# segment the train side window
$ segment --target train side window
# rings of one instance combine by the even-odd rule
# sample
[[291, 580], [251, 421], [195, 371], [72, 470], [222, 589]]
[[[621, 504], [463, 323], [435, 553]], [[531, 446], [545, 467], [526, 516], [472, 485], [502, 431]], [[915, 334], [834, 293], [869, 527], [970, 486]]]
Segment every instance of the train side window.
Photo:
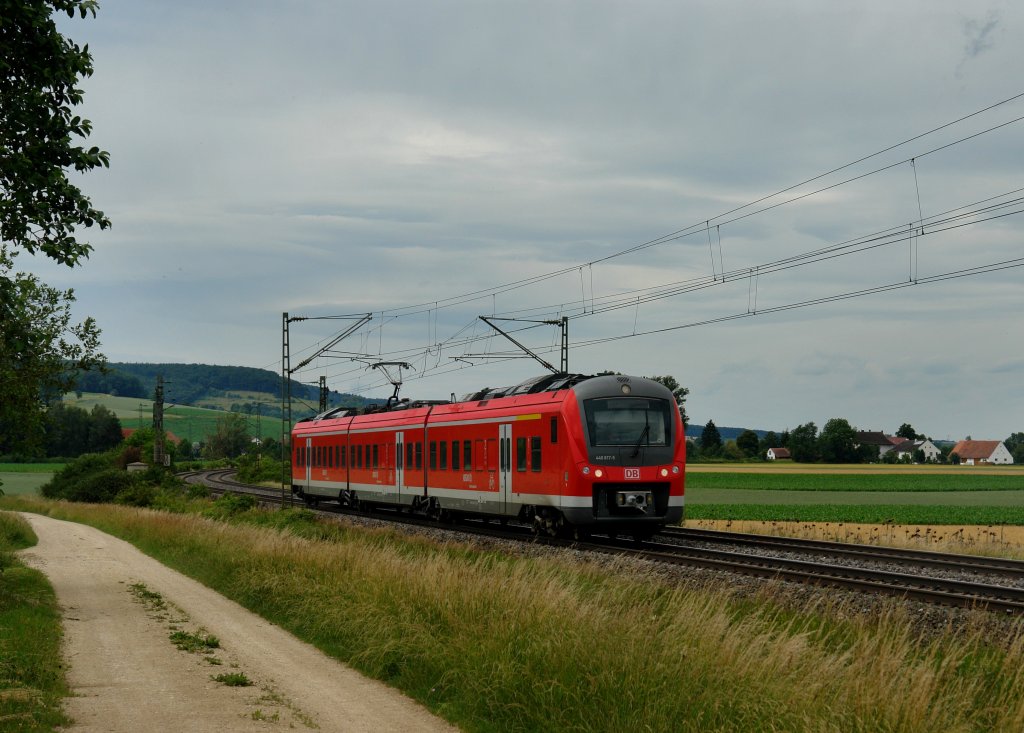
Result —
[[521, 437], [516, 439], [516, 468], [518, 472], [525, 472], [527, 468], [527, 447], [526, 438]]
[[415, 447], [415, 469], [422, 469], [422, 465], [423, 447], [422, 442], [416, 442]]
[[375, 443], [372, 447], [372, 467], [375, 469], [379, 467], [379, 445]]
[[362, 468], [363, 464], [363, 445], [356, 445], [356, 462], [357, 468]]
[[396, 468], [400, 469], [404, 468], [404, 458], [403, 443], [398, 443], [396, 447]]
[[448, 444], [444, 441], [440, 441], [439, 448], [439, 470], [447, 470], [448, 458]]
[[453, 471], [458, 471], [460, 468], [460, 441], [452, 441], [451, 446], [451, 461], [452, 463], [451, 467]]
[[463, 466], [466, 471], [470, 471], [472, 467], [472, 441], [466, 440], [463, 444]]
[[347, 464], [346, 460], [348, 451], [346, 447], [343, 445], [339, 447], [340, 454], [339, 463], [340, 467], [344, 468]]
[[410, 442], [405, 444], [406, 466], [411, 469], [414, 465], [414, 456], [415, 442]]
[[437, 441], [430, 441], [429, 446], [429, 467], [432, 471], [437, 469]]
[[327, 446], [326, 448], [327, 468], [333, 468], [334, 464], [334, 450], [332, 446]]
[[322, 448], [321, 446], [314, 446], [314, 467], [320, 467], [321, 464]]
[[558, 426], [557, 417], [552, 417], [550, 420], [550, 441], [552, 444], [556, 444], [558, 439]]
[[531, 446], [531, 470], [534, 472], [541, 472], [541, 464], [542, 444], [540, 436], [534, 436], [530, 438]]

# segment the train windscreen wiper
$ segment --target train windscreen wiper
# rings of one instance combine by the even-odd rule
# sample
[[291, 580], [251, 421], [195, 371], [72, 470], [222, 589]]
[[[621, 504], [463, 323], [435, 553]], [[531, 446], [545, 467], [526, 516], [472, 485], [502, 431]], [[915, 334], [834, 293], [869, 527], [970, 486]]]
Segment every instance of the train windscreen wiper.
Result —
[[[639, 453], [641, 445], [650, 432], [650, 427], [649, 422], [646, 423], [634, 447], [634, 449], [630, 457], [635, 458]], [[647, 421], [647, 417], [645, 413], [645, 422]]]

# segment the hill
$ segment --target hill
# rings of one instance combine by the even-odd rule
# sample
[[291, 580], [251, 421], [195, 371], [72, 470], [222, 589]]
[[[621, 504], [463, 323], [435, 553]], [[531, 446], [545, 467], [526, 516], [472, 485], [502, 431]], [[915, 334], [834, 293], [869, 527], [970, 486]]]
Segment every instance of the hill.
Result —
[[[157, 376], [164, 376], [165, 398], [166, 403], [220, 410], [227, 410], [268, 417], [281, 417], [281, 379], [278, 373], [266, 369], [200, 364], [164, 363], [127, 363], [111, 362], [106, 373], [88, 372], [79, 374], [75, 391], [106, 394], [112, 397], [153, 398]], [[291, 387], [296, 414], [307, 414], [316, 410], [319, 400], [317, 387], [292, 380]], [[381, 402], [356, 395], [331, 391], [328, 398], [329, 406], [348, 405], [359, 406]]]
[[[740, 427], [725, 427], [716, 425], [723, 442], [729, 440], [735, 440], [742, 433], [748, 429]], [[687, 427], [686, 433], [688, 438], [699, 440], [702, 432], [707, 421], [699, 423], [690, 423]], [[748, 428], [757, 434], [759, 439], [763, 439], [769, 431], [761, 429]], [[775, 431], [778, 435], [782, 431]]]

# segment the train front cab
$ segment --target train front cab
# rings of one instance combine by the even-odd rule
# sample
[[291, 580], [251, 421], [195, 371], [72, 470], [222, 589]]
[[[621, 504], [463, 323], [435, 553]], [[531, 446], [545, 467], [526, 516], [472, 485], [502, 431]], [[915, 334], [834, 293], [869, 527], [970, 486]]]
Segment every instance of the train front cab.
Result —
[[566, 422], [581, 429], [580, 439], [572, 442], [576, 454], [562, 502], [562, 512], [569, 525], [594, 533], [624, 533], [648, 537], [667, 524], [677, 524], [682, 520], [684, 507], [685, 439], [677, 406], [669, 390], [659, 383], [642, 378], [613, 375], [586, 380], [572, 388], [575, 399], [566, 400], [565, 406]]

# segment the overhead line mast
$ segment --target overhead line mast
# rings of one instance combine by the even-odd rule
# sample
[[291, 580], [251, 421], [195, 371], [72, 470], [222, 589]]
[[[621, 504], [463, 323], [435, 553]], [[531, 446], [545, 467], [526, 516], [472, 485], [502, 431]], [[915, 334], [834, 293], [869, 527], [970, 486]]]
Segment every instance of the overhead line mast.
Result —
[[[292, 496], [290, 491], [285, 492], [291, 481], [290, 463], [289, 459], [291, 448], [288, 442], [292, 425], [292, 416], [291, 405], [292, 401], [291, 388], [292, 375], [350, 335], [372, 319], [372, 313], [322, 317], [306, 317], [300, 316], [290, 317], [285, 311], [282, 315], [282, 360], [281, 364], [282, 386], [282, 417], [281, 440], [282, 482], [282, 507], [286, 506], [285, 497], [289, 506]], [[290, 339], [290, 323], [307, 320], [357, 320], [354, 324], [347, 328], [312, 355], [293, 368], [291, 364]], [[286, 449], [290, 452], [285, 454]]]
[[[568, 318], [564, 316], [560, 319], [532, 321], [523, 319], [501, 318], [479, 316], [479, 318], [500, 334], [506, 338], [547, 369], [556, 374], [568, 374]], [[560, 327], [561, 333], [561, 356], [560, 371], [556, 368], [495, 324], [493, 320], [511, 321], [533, 323], [540, 325], [556, 325]], [[465, 355], [471, 357], [479, 357], [484, 355]]]

